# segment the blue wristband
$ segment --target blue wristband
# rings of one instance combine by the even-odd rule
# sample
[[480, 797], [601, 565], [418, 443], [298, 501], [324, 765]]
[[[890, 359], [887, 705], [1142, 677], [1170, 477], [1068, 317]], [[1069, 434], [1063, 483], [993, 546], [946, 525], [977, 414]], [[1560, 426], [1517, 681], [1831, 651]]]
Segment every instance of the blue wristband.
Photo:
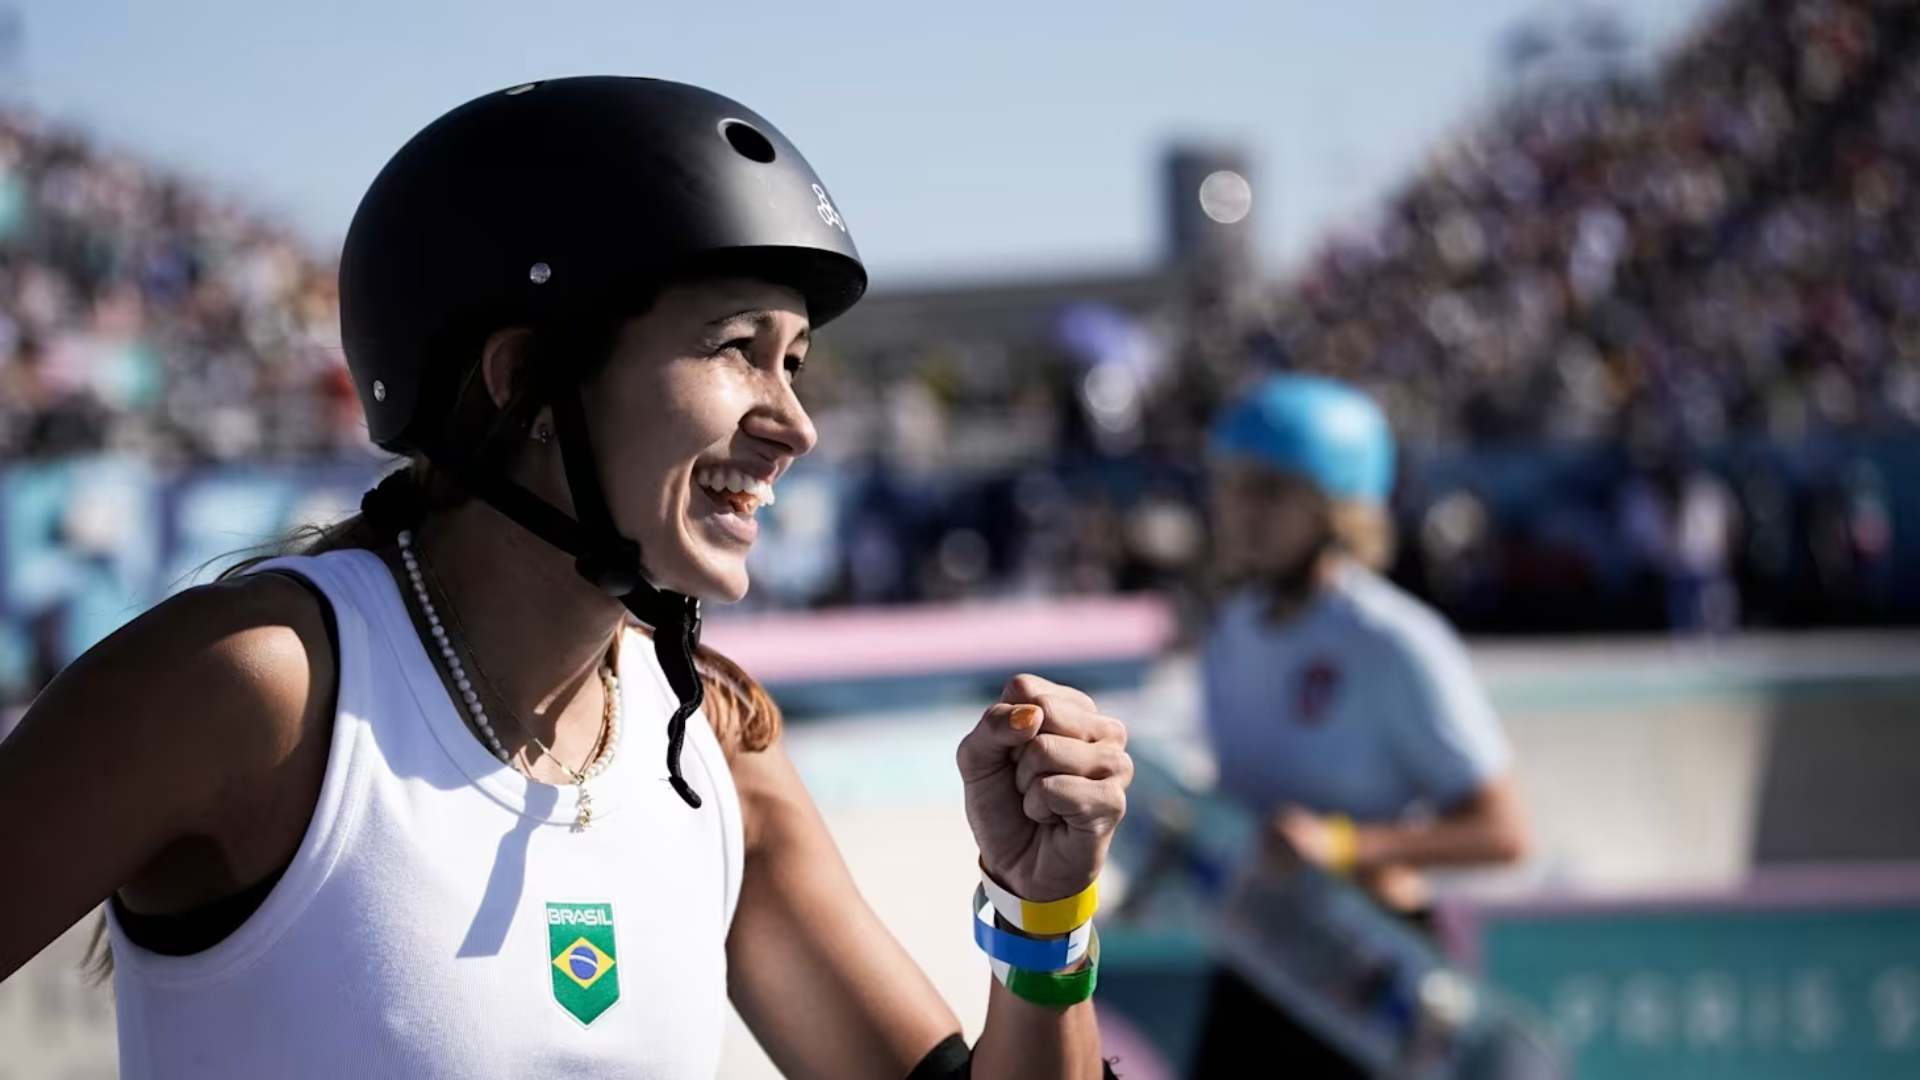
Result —
[[994, 924], [994, 908], [983, 887], [977, 889], [973, 900], [975, 941], [989, 956], [1017, 968], [1034, 972], [1058, 972], [1079, 963], [1086, 953], [1092, 929], [1091, 921], [1066, 935], [1052, 937], [1033, 937], [1001, 929]]

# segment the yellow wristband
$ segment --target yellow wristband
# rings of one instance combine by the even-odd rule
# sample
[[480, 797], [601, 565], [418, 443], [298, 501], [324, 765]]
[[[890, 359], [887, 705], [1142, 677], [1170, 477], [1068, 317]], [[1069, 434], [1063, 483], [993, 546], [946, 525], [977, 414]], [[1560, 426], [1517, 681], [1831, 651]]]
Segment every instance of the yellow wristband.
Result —
[[1345, 815], [1331, 815], [1325, 819], [1329, 842], [1329, 854], [1328, 869], [1343, 876], [1351, 874], [1357, 866], [1358, 858], [1357, 832], [1355, 824], [1351, 818]]
[[1098, 908], [1098, 889], [1096, 881], [1074, 896], [1047, 902], [1034, 902], [1019, 898], [993, 880], [982, 865], [982, 886], [996, 913], [1015, 928], [1027, 934], [1046, 936], [1069, 934], [1092, 920]]

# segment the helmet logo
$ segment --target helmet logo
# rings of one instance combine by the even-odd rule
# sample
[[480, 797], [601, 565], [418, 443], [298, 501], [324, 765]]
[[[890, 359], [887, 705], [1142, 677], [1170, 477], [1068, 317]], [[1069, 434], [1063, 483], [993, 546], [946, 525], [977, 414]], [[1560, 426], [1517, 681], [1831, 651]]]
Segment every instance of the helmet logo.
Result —
[[843, 233], [847, 231], [842, 218], [831, 202], [827, 194], [819, 184], [815, 183], [811, 186], [818, 199], [817, 211], [823, 222], [832, 227], [840, 229]]

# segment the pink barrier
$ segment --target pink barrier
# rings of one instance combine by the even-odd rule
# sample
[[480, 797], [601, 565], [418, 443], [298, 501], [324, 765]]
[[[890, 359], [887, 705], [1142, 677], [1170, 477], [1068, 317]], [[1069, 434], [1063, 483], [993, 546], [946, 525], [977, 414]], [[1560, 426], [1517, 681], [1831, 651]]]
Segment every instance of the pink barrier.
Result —
[[1062, 664], [1151, 658], [1172, 641], [1176, 625], [1170, 606], [1160, 597], [1131, 596], [1033, 600], [720, 617], [709, 620], [702, 638], [764, 682], [786, 683], [1006, 669], [1010, 671]]

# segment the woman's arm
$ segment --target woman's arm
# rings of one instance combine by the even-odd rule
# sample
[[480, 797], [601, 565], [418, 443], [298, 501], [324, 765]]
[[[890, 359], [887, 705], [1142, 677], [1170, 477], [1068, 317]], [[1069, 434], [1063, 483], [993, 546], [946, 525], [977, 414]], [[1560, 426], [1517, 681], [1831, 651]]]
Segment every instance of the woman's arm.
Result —
[[[1431, 821], [1364, 823], [1344, 827], [1294, 806], [1277, 814], [1274, 828], [1287, 847], [1306, 861], [1340, 871], [1366, 872], [1389, 867], [1512, 863], [1524, 857], [1528, 841], [1524, 815], [1512, 775], [1501, 775], [1491, 780]], [[1341, 828], [1351, 828], [1351, 841], [1338, 837]]]
[[219, 835], [231, 822], [230, 809], [270, 786], [299, 743], [310, 699], [331, 697], [332, 661], [321, 612], [298, 585], [274, 578], [241, 580], [194, 589], [172, 598], [119, 631], [78, 659], [47, 687], [0, 750], [0, 861], [16, 884], [0, 890], [0, 980], [10, 975], [81, 917], [154, 864], [174, 841], [193, 835]]
[[[1098, 880], [1113, 832], [1126, 812], [1126, 789], [1134, 773], [1124, 723], [1099, 713], [1093, 699], [1077, 689], [1025, 674], [1014, 677], [961, 745], [957, 757], [965, 789], [968, 815], [986, 871], [1019, 898], [1044, 903], [1074, 896]], [[1091, 1000], [1063, 1008], [1030, 1003], [994, 981], [987, 1023], [975, 1048], [976, 1076], [1095, 1080], [1106, 1074]]]
[[[747, 857], [740, 904], [728, 943], [731, 999], [784, 1076], [884, 1080], [903, 1079], [937, 1045], [960, 1031], [960, 1023], [920, 970], [862, 899], [816, 807], [778, 742], [762, 752], [737, 755], [732, 766], [745, 814]], [[1131, 777], [1117, 723], [1095, 716], [1083, 694], [1046, 684], [1049, 742], [1040, 744], [1031, 729], [1012, 730], [1005, 705], [991, 710], [961, 752], [1004, 761], [1009, 789], [1032, 790], [1037, 814], [1066, 816], [1080, 814], [1098, 822], [1100, 852], [1118, 814], [1109, 788]], [[1031, 1005], [993, 981], [986, 1024], [973, 1052], [973, 1076], [1006, 1080], [1095, 1080], [1104, 1074], [1092, 1002], [1065, 1008]], [[1092, 752], [1078, 751], [1067, 729], [1085, 733], [1095, 726], [1109, 739]], [[1100, 773], [1082, 789], [1057, 777]], [[959, 924], [960, 897], [952, 897], [956, 935], [967, 932]], [[1016, 751], [1028, 744], [1036, 747], [1023, 769]], [[983, 954], [982, 977], [992, 979]]]
[[1100, 1038], [1092, 1000], [1063, 1009], [1035, 1005], [1025, 1001], [994, 980], [985, 1027], [974, 1048], [973, 1077], [1087, 1078], [1097, 1080], [1103, 1076]]
[[[785, 1077], [902, 1080], [939, 1042], [961, 1030], [958, 1020], [922, 972], [862, 899], [822, 818], [780, 742], [763, 751], [739, 754], [731, 766], [741, 798], [746, 832], [746, 860], [740, 900], [728, 942], [730, 995], [740, 1014]], [[960, 898], [954, 898], [956, 933], [960, 933]]]
[[1495, 778], [1433, 820], [1419, 822], [1362, 824], [1355, 827], [1355, 860], [1360, 869], [1397, 864], [1420, 866], [1514, 863], [1525, 856], [1528, 840], [1522, 804], [1510, 774]]

